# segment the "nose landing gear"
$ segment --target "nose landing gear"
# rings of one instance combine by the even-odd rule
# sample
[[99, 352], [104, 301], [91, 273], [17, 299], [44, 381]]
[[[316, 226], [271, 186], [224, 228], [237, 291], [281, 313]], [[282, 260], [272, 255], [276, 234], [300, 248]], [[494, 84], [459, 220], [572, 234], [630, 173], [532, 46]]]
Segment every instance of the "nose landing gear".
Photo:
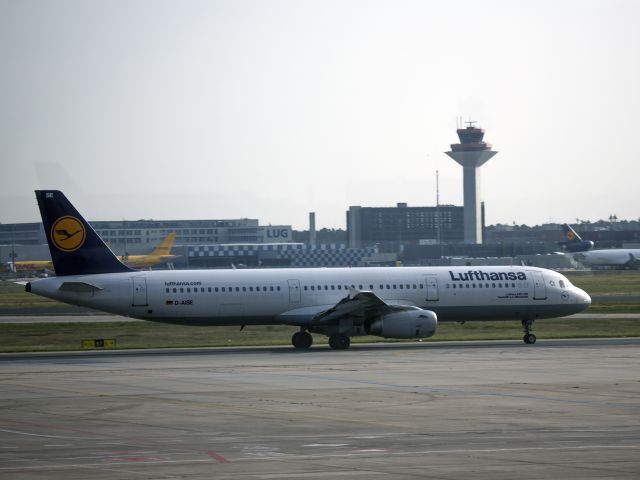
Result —
[[531, 332], [533, 325], [533, 320], [529, 319], [525, 320], [524, 319], [521, 321], [524, 333], [523, 340], [525, 344], [535, 344], [536, 340], [536, 336]]

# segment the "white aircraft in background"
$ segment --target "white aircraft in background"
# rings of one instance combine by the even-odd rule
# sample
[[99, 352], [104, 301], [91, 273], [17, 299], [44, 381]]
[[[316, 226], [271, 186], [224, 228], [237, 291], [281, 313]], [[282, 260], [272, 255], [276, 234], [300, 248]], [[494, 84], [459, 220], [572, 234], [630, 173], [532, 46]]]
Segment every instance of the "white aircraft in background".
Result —
[[585, 310], [592, 302], [588, 294], [573, 285], [562, 275], [553, 271], [531, 267], [419, 267], [352, 268], [135, 271], [121, 263], [60, 191], [45, 190], [36, 194], [57, 277], [32, 281], [26, 285], [26, 291], [47, 297], [112, 313], [151, 321], [193, 325], [254, 325], [287, 324], [301, 328], [292, 336], [292, 344], [299, 349], [309, 348], [313, 340], [310, 332], [329, 336], [329, 345], [335, 349], [349, 348], [351, 336], [374, 335], [390, 338], [422, 338], [434, 335], [438, 321], [505, 320], [520, 320], [523, 326], [525, 343], [534, 344], [537, 338], [530, 331], [535, 319], [565, 316]]
[[558, 242], [567, 252], [571, 252], [574, 259], [586, 266], [593, 267], [640, 268], [640, 249], [613, 248], [609, 249], [599, 249], [593, 250], [594, 241], [584, 240], [567, 224], [563, 224], [562, 227], [566, 241], [562, 242]]
[[611, 249], [599, 249], [581, 252], [573, 254], [573, 258], [584, 265], [590, 267], [605, 267], [628, 268], [640, 268], [640, 249], [613, 248]]

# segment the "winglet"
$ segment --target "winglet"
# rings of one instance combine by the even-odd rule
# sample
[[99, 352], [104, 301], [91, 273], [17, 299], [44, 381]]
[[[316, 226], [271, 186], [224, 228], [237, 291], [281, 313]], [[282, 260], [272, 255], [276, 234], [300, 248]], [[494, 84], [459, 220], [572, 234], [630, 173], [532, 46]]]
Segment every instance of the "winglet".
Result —
[[68, 200], [62, 192], [55, 190], [35, 190], [36, 195], [55, 271], [58, 276], [107, 273], [124, 272], [134, 271], [120, 262], [93, 229]]

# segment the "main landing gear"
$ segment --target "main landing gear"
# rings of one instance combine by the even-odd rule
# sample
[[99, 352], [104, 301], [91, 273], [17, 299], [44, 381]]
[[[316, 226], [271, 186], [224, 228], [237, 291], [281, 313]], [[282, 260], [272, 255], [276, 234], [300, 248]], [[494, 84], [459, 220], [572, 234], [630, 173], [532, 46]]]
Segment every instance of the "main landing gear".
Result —
[[[296, 349], [305, 350], [311, 347], [313, 340], [313, 335], [302, 329], [292, 336], [292, 344]], [[329, 344], [332, 349], [339, 350], [349, 349], [350, 344], [350, 337], [344, 334], [339, 333], [335, 333], [329, 336]]]
[[301, 331], [295, 333], [292, 337], [292, 345], [297, 349], [306, 349], [310, 348], [313, 342], [313, 338], [311, 334], [303, 330], [299, 330]]
[[337, 334], [332, 334], [329, 338], [329, 344], [332, 349], [341, 350], [349, 348], [350, 344], [350, 339], [347, 335], [339, 333], [335, 333]]
[[536, 340], [536, 336], [530, 332], [532, 329], [534, 320], [529, 319], [521, 321], [524, 333], [523, 340], [525, 344], [535, 344]]

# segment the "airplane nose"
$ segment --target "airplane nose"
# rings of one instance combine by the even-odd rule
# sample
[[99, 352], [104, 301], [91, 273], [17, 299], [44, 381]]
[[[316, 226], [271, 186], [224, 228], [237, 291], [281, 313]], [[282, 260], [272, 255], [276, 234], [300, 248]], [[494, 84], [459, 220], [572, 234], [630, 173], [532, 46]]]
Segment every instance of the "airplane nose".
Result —
[[588, 293], [581, 289], [577, 289], [577, 302], [583, 305], [585, 309], [590, 306], [591, 302], [592, 302], [591, 298]]

